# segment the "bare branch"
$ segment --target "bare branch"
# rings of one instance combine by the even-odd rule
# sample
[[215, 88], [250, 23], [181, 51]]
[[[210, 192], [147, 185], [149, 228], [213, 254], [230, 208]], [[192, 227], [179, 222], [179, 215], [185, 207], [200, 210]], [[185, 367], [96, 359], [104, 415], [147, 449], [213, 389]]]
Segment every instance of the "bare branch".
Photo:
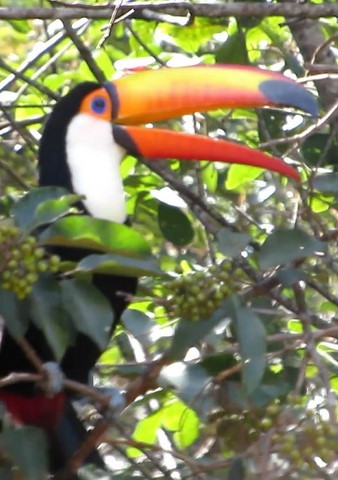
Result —
[[[284, 16], [290, 18], [304, 17], [313, 19], [323, 17], [333, 17], [338, 16], [338, 4], [317, 4], [288, 2], [283, 4], [279, 3], [243, 3], [245, 2], [219, 4], [203, 3], [194, 4], [189, 2], [161, 2], [155, 3], [141, 2], [130, 5], [123, 5], [119, 7], [119, 13], [124, 14], [132, 9], [134, 10], [133, 17], [147, 19], [147, 15], [144, 15], [143, 10], [163, 13], [175, 16], [179, 16], [186, 15], [187, 11], [195, 17], [215, 18], [232, 16], [241, 17], [249, 17], [254, 16], [258, 17], [279, 16]], [[42, 19], [46, 20], [67, 19], [74, 19], [86, 17], [92, 19], [110, 19], [115, 8], [115, 4], [110, 7], [103, 7], [103, 8], [88, 6], [88, 8], [73, 7], [73, 6], [57, 8], [8, 8], [4, 7], [0, 8], [0, 19], [5, 20], [9, 20]]]

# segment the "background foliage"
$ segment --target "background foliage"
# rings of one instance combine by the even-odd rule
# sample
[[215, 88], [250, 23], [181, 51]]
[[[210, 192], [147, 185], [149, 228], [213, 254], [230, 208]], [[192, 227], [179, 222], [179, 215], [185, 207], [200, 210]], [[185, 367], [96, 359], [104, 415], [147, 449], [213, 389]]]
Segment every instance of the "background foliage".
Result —
[[[97, 384], [113, 384], [130, 390], [134, 380], [147, 368], [157, 368], [155, 384], [143, 390], [105, 435], [103, 450], [116, 478], [235, 479], [336, 479], [338, 467], [336, 449], [338, 430], [336, 418], [338, 325], [337, 200], [338, 191], [337, 156], [337, 19], [329, 18], [313, 20], [276, 17], [222, 18], [185, 17], [144, 11], [145, 19], [134, 19], [132, 12], [120, 19], [118, 9], [110, 21], [85, 19], [86, 4], [99, 7], [101, 2], [82, 2], [84, 18], [79, 20], [17, 20], [0, 22], [0, 134], [0, 227], [5, 231], [12, 215], [19, 229], [16, 246], [25, 244], [37, 225], [57, 221], [31, 246], [40, 262], [31, 280], [32, 293], [19, 303], [6, 287], [7, 255], [14, 243], [2, 242], [0, 262], [2, 281], [0, 312], [14, 335], [20, 337], [26, 328], [21, 305], [35, 312], [35, 321], [45, 330], [58, 359], [77, 328], [83, 329], [103, 346], [106, 338], [96, 338], [97, 321], [106, 322], [94, 305], [86, 319], [87, 299], [96, 297], [81, 280], [84, 272], [102, 271], [134, 273], [141, 277], [138, 293], [96, 369]], [[112, 77], [122, 71], [145, 66], [174, 66], [216, 62], [258, 65], [297, 78], [318, 96], [321, 117], [317, 120], [289, 109], [229, 110], [197, 114], [165, 123], [171, 128], [229, 138], [280, 156], [295, 164], [302, 176], [301, 184], [250, 167], [186, 163], [175, 161], [153, 163], [128, 157], [121, 164], [134, 237], [116, 227], [106, 239], [100, 225], [88, 219], [78, 228], [75, 220], [59, 220], [78, 199], [57, 189], [37, 190], [36, 162], [38, 143], [45, 119], [55, 101], [79, 81]], [[44, 273], [55, 268], [35, 250], [56, 242], [56, 237], [65, 245], [80, 241], [107, 254], [105, 258], [88, 257], [78, 265], [57, 265], [63, 272], [76, 269], [73, 278], [64, 277], [60, 284]], [[41, 448], [33, 448], [29, 455], [20, 454], [28, 443], [40, 446], [41, 439], [36, 431], [10, 429], [2, 437], [3, 447], [14, 451], [12, 461], [20, 466], [26, 478], [41, 478], [44, 465]], [[60, 329], [50, 310], [56, 298], [68, 312], [82, 312], [81, 317]], [[19, 0], [10, 3], [10, 7], [57, 7], [57, 2]], [[22, 277], [28, 278], [23, 248], [19, 259]], [[129, 245], [122, 251], [116, 238], [129, 238]], [[17, 291], [27, 286], [25, 282], [15, 286]]]

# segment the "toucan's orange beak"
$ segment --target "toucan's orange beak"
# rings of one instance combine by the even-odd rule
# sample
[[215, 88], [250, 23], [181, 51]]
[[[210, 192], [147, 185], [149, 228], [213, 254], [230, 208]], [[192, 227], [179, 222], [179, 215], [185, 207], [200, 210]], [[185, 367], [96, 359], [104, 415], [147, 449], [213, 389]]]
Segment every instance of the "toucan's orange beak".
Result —
[[[190, 113], [220, 108], [253, 107], [268, 105], [286, 105], [296, 107], [313, 115], [317, 115], [317, 105], [314, 97], [303, 87], [282, 75], [252, 67], [234, 66], [217, 66], [178, 67], [173, 69], [146, 70], [125, 76], [111, 83], [106, 83], [104, 87], [110, 95], [113, 106], [112, 120], [115, 124], [132, 125], [160, 121]], [[154, 129], [142, 129], [138, 127], [119, 127], [114, 125], [114, 139], [130, 153], [150, 158], [173, 158], [217, 161], [253, 165], [281, 173], [299, 179], [298, 173], [282, 161], [238, 144], [170, 131]]]
[[290, 105], [316, 116], [317, 108], [315, 99], [307, 90], [290, 79], [280, 74], [252, 67], [238, 66], [204, 66], [174, 68], [164, 68], [156, 70], [147, 70], [127, 75], [123, 77], [105, 85], [112, 94], [114, 105], [114, 122], [126, 125], [160, 121], [190, 113], [221, 108], [252, 107], [258, 107], [266, 105]]

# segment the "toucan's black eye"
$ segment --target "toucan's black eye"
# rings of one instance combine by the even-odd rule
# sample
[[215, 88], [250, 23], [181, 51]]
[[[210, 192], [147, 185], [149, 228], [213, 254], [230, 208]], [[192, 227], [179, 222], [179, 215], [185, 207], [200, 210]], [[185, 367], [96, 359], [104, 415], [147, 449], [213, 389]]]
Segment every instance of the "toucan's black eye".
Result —
[[101, 114], [104, 113], [107, 107], [107, 103], [105, 98], [101, 97], [96, 97], [92, 100], [91, 104], [91, 108], [93, 112], [97, 114]]

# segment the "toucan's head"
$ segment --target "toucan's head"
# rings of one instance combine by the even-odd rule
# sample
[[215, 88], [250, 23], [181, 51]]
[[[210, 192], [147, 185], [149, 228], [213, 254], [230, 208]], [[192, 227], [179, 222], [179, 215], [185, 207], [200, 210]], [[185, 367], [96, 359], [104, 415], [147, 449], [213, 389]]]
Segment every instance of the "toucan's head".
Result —
[[206, 137], [154, 128], [144, 128], [130, 125], [154, 122], [195, 112], [227, 107], [256, 107], [266, 105], [289, 105], [316, 115], [317, 107], [314, 97], [305, 89], [282, 75], [255, 68], [236, 66], [199, 66], [171, 69], [147, 70], [125, 76], [113, 82], [107, 82], [102, 86], [92, 82], [86, 82], [79, 85], [57, 103], [46, 125], [40, 144], [40, 185], [51, 185], [62, 186], [85, 196], [84, 206], [91, 215], [119, 222], [125, 221], [126, 216], [123, 186], [119, 171], [120, 160], [127, 154], [155, 159], [174, 158], [189, 160], [207, 160], [252, 165], [264, 168], [299, 179], [297, 171], [280, 160], [242, 145]]

